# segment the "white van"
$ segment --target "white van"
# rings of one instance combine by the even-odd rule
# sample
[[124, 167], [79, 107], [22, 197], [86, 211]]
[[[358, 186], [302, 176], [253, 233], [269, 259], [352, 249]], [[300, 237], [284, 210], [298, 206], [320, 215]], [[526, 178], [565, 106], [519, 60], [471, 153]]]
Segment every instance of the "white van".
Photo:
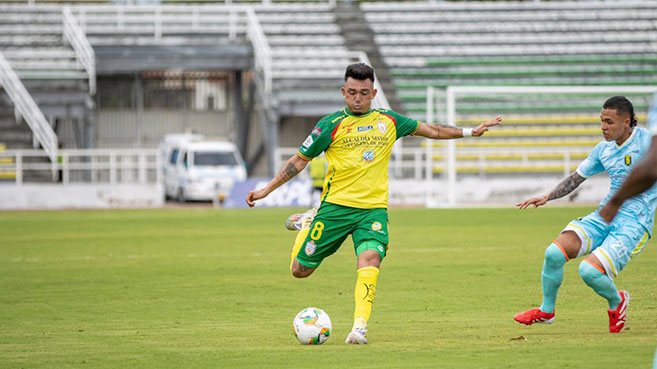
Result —
[[236, 181], [244, 181], [247, 177], [244, 161], [235, 145], [229, 142], [207, 139], [197, 134], [173, 134], [165, 136], [164, 140], [160, 146], [160, 151], [163, 158], [164, 168], [165, 195], [169, 198], [174, 198], [181, 202], [189, 200], [208, 201], [223, 200], [229, 193]]

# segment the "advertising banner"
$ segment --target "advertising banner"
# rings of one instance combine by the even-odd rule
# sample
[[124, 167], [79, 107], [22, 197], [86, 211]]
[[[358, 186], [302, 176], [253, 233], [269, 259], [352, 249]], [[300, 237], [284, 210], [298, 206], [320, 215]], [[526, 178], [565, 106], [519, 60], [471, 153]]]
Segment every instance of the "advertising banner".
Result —
[[[285, 184], [274, 191], [265, 198], [256, 202], [256, 207], [311, 207], [312, 201], [312, 188], [310, 179], [292, 179]], [[270, 180], [270, 178], [252, 178], [245, 181], [235, 183], [229, 196], [224, 203], [224, 207], [233, 208], [239, 208], [248, 207], [245, 201], [248, 191], [259, 189], [264, 187]]]

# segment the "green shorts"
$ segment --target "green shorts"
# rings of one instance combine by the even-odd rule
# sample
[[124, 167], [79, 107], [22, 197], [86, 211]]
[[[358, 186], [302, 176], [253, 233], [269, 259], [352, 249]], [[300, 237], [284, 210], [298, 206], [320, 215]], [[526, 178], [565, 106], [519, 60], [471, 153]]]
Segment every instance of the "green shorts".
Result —
[[371, 209], [359, 209], [323, 202], [320, 207], [311, 225], [310, 230], [296, 258], [299, 263], [311, 268], [317, 268], [324, 259], [337, 251], [349, 234], [351, 234], [356, 255], [360, 255], [364, 251], [371, 249], [378, 252], [382, 259], [385, 257], [389, 241], [388, 234], [388, 218], [387, 209], [383, 208]]

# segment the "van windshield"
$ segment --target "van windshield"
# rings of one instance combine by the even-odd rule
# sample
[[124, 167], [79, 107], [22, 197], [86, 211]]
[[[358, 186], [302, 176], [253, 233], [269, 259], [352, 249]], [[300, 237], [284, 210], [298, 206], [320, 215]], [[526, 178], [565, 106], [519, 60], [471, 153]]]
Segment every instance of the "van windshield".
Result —
[[233, 166], [238, 164], [236, 159], [232, 152], [194, 152], [194, 166]]

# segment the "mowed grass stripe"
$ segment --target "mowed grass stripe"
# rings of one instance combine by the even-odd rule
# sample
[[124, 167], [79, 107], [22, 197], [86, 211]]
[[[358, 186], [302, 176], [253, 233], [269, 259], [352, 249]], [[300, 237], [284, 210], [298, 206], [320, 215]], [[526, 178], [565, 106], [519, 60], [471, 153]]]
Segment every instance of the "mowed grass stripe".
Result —
[[[544, 250], [569, 220], [587, 214], [592, 208], [547, 208], [524, 210], [509, 209], [390, 209], [391, 246], [382, 268], [368, 336], [371, 345], [353, 348], [342, 343], [352, 324], [355, 259], [350, 239], [308, 279], [296, 280], [289, 275], [289, 252], [295, 233], [284, 230], [283, 223], [288, 214], [301, 209], [62, 211], [0, 213], [0, 366], [5, 368], [134, 367], [143, 368], [296, 368], [314, 366], [337, 368], [488, 368], [493, 367], [528, 368], [649, 367], [656, 345], [657, 255], [653, 242], [622, 272], [616, 284], [633, 295], [628, 315], [629, 330], [615, 336], [607, 333], [606, 303], [585, 286], [577, 274], [578, 261], [568, 262], [557, 306], [557, 320], [550, 326], [522, 326], [511, 320], [514, 313], [540, 304], [540, 272]], [[333, 322], [333, 335], [320, 347], [300, 346], [292, 335], [291, 323], [295, 313], [307, 306], [319, 306], [328, 312]], [[522, 336], [527, 340], [510, 340]]]

